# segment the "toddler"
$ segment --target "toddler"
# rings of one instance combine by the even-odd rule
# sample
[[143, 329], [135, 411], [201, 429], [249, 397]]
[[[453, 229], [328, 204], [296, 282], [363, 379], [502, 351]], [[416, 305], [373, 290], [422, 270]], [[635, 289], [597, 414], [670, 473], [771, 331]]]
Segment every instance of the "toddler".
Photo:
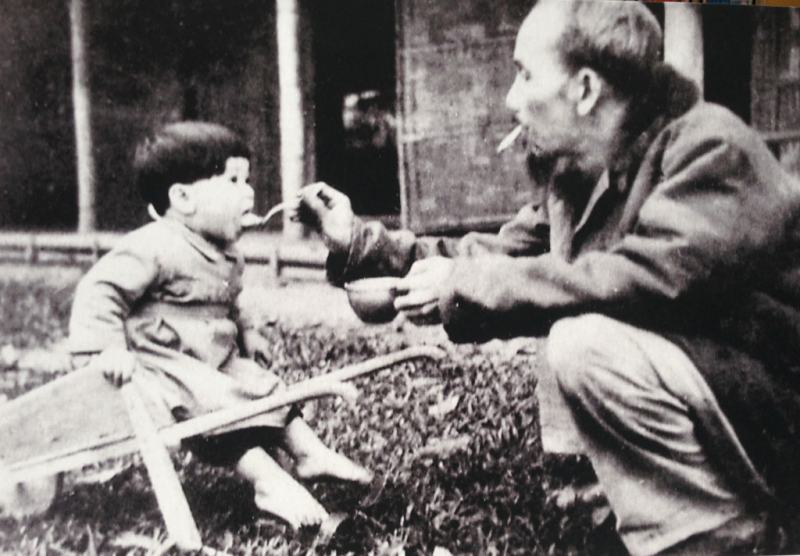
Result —
[[[200, 122], [181, 122], [165, 126], [137, 148], [134, 165], [137, 183], [144, 199], [161, 217], [127, 235], [91, 268], [77, 286], [70, 321], [70, 349], [78, 364], [90, 361], [118, 386], [132, 378], [140, 387], [158, 425], [231, 406], [270, 393], [283, 386], [278, 378], [252, 360], [260, 343], [266, 342], [237, 308], [244, 259], [234, 246], [243, 230], [243, 219], [252, 218], [254, 192], [249, 183], [249, 150], [240, 138], [224, 126]], [[295, 528], [320, 525], [328, 514], [308, 491], [272, 459], [266, 450], [278, 444], [295, 459], [295, 472], [301, 480], [325, 476], [362, 483], [371, 482], [370, 472], [324, 445], [293, 408], [257, 416], [220, 433], [187, 439], [186, 444], [201, 460], [217, 465], [234, 465], [237, 471], [254, 485], [256, 506], [283, 519]]]

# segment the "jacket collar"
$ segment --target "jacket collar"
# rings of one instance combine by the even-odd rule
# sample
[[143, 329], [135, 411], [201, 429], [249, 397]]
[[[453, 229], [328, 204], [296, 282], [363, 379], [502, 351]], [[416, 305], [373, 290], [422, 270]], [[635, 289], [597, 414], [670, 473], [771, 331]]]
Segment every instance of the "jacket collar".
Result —
[[632, 101], [633, 112], [630, 116], [626, 125], [626, 133], [632, 139], [623, 142], [624, 147], [616, 158], [614, 164], [609, 168], [610, 178], [608, 185], [621, 193], [627, 191], [646, 152], [657, 136], [670, 122], [683, 115], [699, 101], [699, 91], [695, 84], [681, 75], [673, 67], [662, 63], [653, 68], [651, 85], [645, 93]]
[[623, 146], [611, 167], [606, 169], [596, 183], [575, 228], [575, 235], [587, 223], [600, 199], [612, 190], [620, 194], [626, 193], [631, 186], [644, 156], [658, 134], [672, 121], [685, 113], [698, 102], [699, 92], [696, 86], [667, 64], [660, 64], [653, 69], [651, 85], [645, 93], [632, 101], [632, 111], [624, 128], [630, 140], [621, 142]]
[[170, 218], [158, 218], [157, 222], [166, 227], [173, 232], [181, 236], [196, 250], [204, 257], [209, 260], [214, 262], [218, 262], [224, 259], [233, 260], [237, 260], [237, 254], [234, 247], [230, 246], [226, 249], [222, 249], [206, 239], [183, 224]]

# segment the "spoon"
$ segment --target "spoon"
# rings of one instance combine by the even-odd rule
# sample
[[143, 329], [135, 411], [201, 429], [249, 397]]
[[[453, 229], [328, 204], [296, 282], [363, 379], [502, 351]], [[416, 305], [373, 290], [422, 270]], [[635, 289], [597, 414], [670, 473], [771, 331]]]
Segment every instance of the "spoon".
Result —
[[[261, 216], [251, 213], [245, 214], [242, 219], [242, 224], [243, 228], [249, 229], [263, 226], [274, 216], [287, 208], [289, 208], [295, 203], [290, 201], [285, 201], [273, 206], [265, 215]], [[162, 218], [157, 212], [152, 204], [148, 204], [147, 210], [150, 217], [154, 220], [158, 220]]]
[[291, 207], [294, 203], [290, 201], [284, 201], [272, 207], [265, 215], [261, 216], [251, 213], [244, 215], [242, 222], [242, 226], [247, 229], [264, 226], [271, 218], [284, 210]]

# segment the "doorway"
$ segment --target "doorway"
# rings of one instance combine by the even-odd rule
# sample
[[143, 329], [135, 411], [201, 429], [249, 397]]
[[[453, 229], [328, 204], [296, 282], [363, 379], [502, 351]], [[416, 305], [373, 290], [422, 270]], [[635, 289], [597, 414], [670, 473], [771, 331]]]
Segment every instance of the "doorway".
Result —
[[400, 195], [396, 133], [396, 112], [395, 13], [393, 0], [315, 0], [311, 6], [314, 82], [314, 129], [316, 149], [316, 174], [318, 179], [329, 183], [349, 195], [355, 214], [385, 217], [391, 221], [400, 215]]

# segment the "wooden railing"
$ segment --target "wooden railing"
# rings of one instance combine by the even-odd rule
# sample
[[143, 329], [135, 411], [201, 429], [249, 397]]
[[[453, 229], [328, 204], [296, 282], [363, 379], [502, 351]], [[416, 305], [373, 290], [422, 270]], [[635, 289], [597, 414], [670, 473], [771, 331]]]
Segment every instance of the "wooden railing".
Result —
[[[118, 233], [102, 233], [88, 234], [41, 232], [36, 233], [14, 232], [0, 233], [0, 261], [34, 264], [46, 264], [89, 265], [111, 249], [123, 235]], [[285, 244], [273, 239], [264, 242], [252, 241], [242, 242], [241, 247], [247, 263], [252, 264], [269, 265], [275, 277], [280, 277], [284, 269], [291, 268], [324, 270], [326, 251], [312, 242], [296, 242]]]

